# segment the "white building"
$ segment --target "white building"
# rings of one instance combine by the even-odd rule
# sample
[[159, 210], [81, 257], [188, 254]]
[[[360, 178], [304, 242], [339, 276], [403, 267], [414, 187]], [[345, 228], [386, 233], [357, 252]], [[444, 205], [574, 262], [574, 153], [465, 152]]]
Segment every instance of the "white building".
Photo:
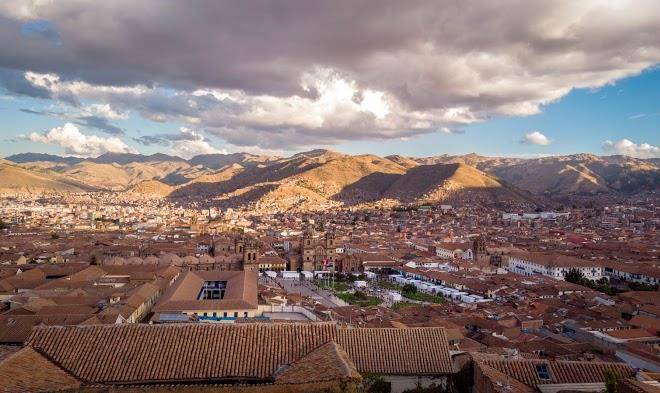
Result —
[[642, 267], [638, 266], [627, 266], [624, 264], [617, 264], [614, 268], [612, 264], [604, 268], [604, 274], [609, 277], [624, 281], [631, 282], [653, 286], [654, 285], [660, 285], [660, 268], [655, 266], [646, 266]]
[[586, 279], [595, 280], [601, 279], [604, 275], [604, 268], [593, 261], [585, 260], [558, 254], [532, 253], [509, 255], [507, 270], [514, 273], [527, 276], [535, 275], [537, 274], [552, 277], [561, 280], [563, 280], [566, 273], [572, 269], [576, 269], [580, 271]]
[[470, 243], [440, 243], [436, 245], [436, 255], [441, 258], [446, 259], [454, 259], [473, 260], [473, 251]]

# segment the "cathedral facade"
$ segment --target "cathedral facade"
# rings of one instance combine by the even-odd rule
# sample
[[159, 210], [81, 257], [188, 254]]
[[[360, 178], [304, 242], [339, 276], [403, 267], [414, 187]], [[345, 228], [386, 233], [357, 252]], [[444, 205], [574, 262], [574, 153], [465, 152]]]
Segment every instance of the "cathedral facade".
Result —
[[307, 271], [324, 270], [329, 265], [334, 266], [337, 259], [335, 238], [335, 234], [332, 230], [324, 231], [318, 231], [309, 225], [304, 231], [301, 241], [301, 269]]

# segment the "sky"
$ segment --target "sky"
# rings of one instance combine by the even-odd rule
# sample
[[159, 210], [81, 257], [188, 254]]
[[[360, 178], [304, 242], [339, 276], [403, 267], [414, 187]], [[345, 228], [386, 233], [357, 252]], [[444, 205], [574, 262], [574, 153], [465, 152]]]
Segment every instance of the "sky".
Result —
[[320, 2], [301, 0], [234, 2], [161, 0], [94, 2], [79, 0], [3, 0], [0, 9], [0, 157], [28, 151], [85, 157], [114, 152], [153, 154], [159, 152], [189, 158], [198, 154], [244, 152], [282, 155], [321, 147], [356, 154], [425, 156], [474, 152], [482, 155], [528, 157], [579, 153], [622, 154], [643, 158], [660, 158], [660, 10], [656, 0], [616, 1], [603, 0], [539, 2], [498, 1], [397, 1], [381, 0]]

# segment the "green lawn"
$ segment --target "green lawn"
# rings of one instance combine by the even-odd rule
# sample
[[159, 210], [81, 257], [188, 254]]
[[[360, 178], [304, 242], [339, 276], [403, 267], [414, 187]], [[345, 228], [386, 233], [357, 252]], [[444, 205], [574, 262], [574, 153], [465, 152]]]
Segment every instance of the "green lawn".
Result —
[[381, 300], [375, 297], [368, 296], [360, 292], [355, 293], [345, 292], [341, 292], [336, 294], [337, 297], [352, 305], [356, 305], [362, 307], [376, 306], [381, 303]]
[[402, 293], [403, 296], [409, 299], [425, 302], [441, 304], [441, 303], [445, 303], [448, 301], [442, 296], [417, 291], [419, 292], [412, 292]]
[[415, 303], [404, 301], [401, 302], [393, 303], [392, 308], [395, 311], [405, 308], [421, 306], [419, 305], [421, 304]]

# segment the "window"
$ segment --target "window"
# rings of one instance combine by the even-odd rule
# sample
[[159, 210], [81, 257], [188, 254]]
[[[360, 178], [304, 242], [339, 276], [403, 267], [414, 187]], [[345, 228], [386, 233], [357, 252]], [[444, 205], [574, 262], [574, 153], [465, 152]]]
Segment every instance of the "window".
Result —
[[244, 318], [247, 318], [248, 316], [248, 312], [244, 312]]
[[212, 313], [213, 317], [217, 317], [217, 312], [214, 312]]
[[234, 312], [234, 318], [238, 318], [238, 312]]
[[549, 371], [548, 366], [546, 363], [536, 364], [536, 368], [537, 376], [542, 380], [550, 380], [550, 375]]

